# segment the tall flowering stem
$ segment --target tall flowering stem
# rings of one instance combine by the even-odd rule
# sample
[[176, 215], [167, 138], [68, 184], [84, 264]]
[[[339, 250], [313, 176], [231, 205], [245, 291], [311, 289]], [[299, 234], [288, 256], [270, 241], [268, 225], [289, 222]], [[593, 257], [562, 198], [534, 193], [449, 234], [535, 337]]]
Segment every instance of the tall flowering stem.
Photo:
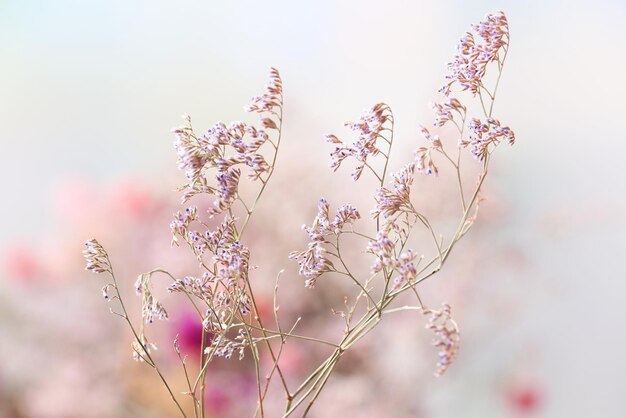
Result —
[[[152, 350], [156, 349], [155, 345], [147, 341], [142, 331], [138, 331], [131, 320], [119, 289], [117, 280], [107, 253], [103, 247], [95, 239], [91, 239], [85, 242], [85, 249], [83, 253], [87, 263], [86, 269], [98, 273], [107, 273], [111, 278], [112, 282], [107, 284], [103, 288], [103, 296], [108, 302], [117, 301], [121, 312], [117, 312], [111, 307], [109, 308], [111, 313], [122, 318], [125, 321], [132, 333], [134, 338], [132, 345], [133, 351], [133, 358], [146, 363], [155, 370], [177, 408], [183, 417], [187, 416], [183, 408], [174, 394], [168, 382], [165, 378], [151, 354]], [[113, 290], [113, 295], [110, 295], [109, 290]]]
[[[477, 217], [481, 190], [487, 175], [491, 155], [502, 139], [513, 145], [515, 134], [492, 116], [497, 89], [508, 49], [509, 39], [508, 23], [503, 12], [488, 15], [480, 24], [471, 26], [476, 35], [468, 31], [461, 39], [455, 59], [449, 65], [450, 72], [446, 77], [446, 83], [441, 90], [445, 97], [442, 102], [431, 105], [435, 115], [434, 127], [441, 127], [450, 122], [456, 126], [460, 138], [457, 142], [457, 156], [452, 156], [446, 149], [446, 141], [423, 126], [419, 128], [427, 143], [416, 150], [414, 160], [392, 175], [389, 186], [384, 185], [384, 176], [377, 176], [381, 184], [375, 195], [376, 206], [371, 213], [376, 221], [377, 236], [372, 238], [361, 232], [353, 231], [367, 240], [366, 252], [375, 257], [370, 277], [362, 279], [362, 289], [345, 315], [346, 327], [338, 348], [328, 357], [296, 391], [297, 397], [283, 416], [288, 416], [303, 405], [305, 416], [328, 380], [340, 357], [381, 322], [385, 314], [405, 310], [419, 310], [429, 317], [428, 327], [435, 335], [434, 344], [440, 349], [436, 375], [441, 376], [456, 358], [459, 348], [459, 327], [451, 316], [451, 308], [444, 303], [442, 310], [434, 310], [425, 305], [417, 290], [418, 284], [436, 275], [444, 266], [457, 242], [469, 231]], [[462, 210], [456, 231], [448, 239], [437, 234], [432, 223], [411, 200], [411, 188], [415, 174], [437, 175], [441, 169], [434, 158], [439, 154], [456, 170]], [[376, 147], [356, 146], [375, 142], [360, 141], [351, 148], [346, 146], [333, 135], [328, 137], [329, 141], [338, 145], [332, 154], [334, 170], [347, 157], [354, 156], [367, 168], [367, 159], [360, 157], [376, 155], [379, 151]], [[482, 163], [482, 170], [470, 195], [466, 197], [462, 181], [461, 152], [463, 148], [470, 148], [471, 154]], [[413, 227], [420, 224], [427, 229], [434, 245], [434, 255], [430, 259], [407, 247]], [[486, 120], [468, 117], [468, 109], [458, 98], [450, 96], [457, 84], [462, 91], [468, 90], [472, 96], [479, 96]], [[408, 291], [414, 293], [418, 305], [393, 308], [392, 304], [399, 296]], [[483, 86], [483, 78], [493, 62], [497, 67], [497, 79], [492, 93]], [[354, 318], [360, 298], [365, 292], [369, 298], [379, 293], [378, 303], [363, 308], [361, 317]], [[488, 92], [491, 101], [487, 109], [482, 100], [481, 91]], [[368, 125], [362, 125], [366, 134], [373, 131]], [[333, 270], [329, 269], [319, 274], [332, 274]], [[353, 176], [359, 178], [359, 166]], [[471, 135], [466, 138], [466, 124]], [[363, 149], [368, 152], [356, 152]], [[318, 263], [324, 265], [323, 259]]]
[[[283, 109], [283, 96], [282, 83], [278, 70], [271, 68], [269, 78], [269, 83], [261, 94], [252, 98], [245, 110], [259, 115], [261, 125], [257, 126], [238, 121], [227, 124], [219, 122], [202, 134], [196, 134], [189, 115], [183, 115], [183, 125], [173, 130], [179, 166], [188, 181], [180, 188], [183, 203], [190, 203], [206, 195], [213, 201], [205, 214], [194, 204], [175, 214], [170, 226], [172, 233], [172, 245], [187, 245], [201, 268], [202, 274], [177, 278], [163, 269], [157, 269], [139, 276], [136, 283], [137, 294], [142, 298], [141, 330], [133, 328], [125, 309], [122, 316], [126, 318], [136, 338], [133, 348], [134, 358], [157, 367], [149, 351], [157, 348], [144, 331], [144, 326], [153, 323], [155, 318], [166, 320], [168, 313], [151, 291], [153, 274], [163, 274], [172, 280], [167, 291], [184, 295], [192, 305], [203, 325], [201, 351], [199, 355], [200, 370], [195, 378], [190, 377], [183, 357], [179, 356], [185, 373], [194, 416], [205, 417], [205, 379], [209, 364], [216, 357], [229, 358], [235, 354], [242, 359], [248, 351], [254, 360], [258, 388], [258, 413], [264, 417], [263, 395], [258, 343], [265, 341], [272, 358], [276, 357], [267, 339], [266, 329], [262, 324], [250, 279], [250, 251], [242, 241], [252, 215], [273, 174], [282, 135]], [[85, 253], [88, 269], [97, 272], [111, 272], [109, 265], [104, 262], [104, 251], [96, 241], [88, 241]], [[259, 185], [253, 197], [242, 195], [239, 187], [245, 173], [250, 181]], [[102, 288], [106, 295], [111, 288], [118, 292], [117, 284], [113, 283]], [[277, 364], [276, 370], [283, 380], [282, 372]], [[184, 409], [172, 395], [184, 416]], [[117, 292], [114, 297], [122, 303], [121, 296]], [[179, 352], [176, 340], [173, 347]]]

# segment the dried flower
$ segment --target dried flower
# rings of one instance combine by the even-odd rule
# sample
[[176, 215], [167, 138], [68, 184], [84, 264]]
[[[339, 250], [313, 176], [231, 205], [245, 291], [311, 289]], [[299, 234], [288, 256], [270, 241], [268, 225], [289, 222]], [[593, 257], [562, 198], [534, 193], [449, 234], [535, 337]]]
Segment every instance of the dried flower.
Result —
[[445, 76], [447, 83], [440, 89], [446, 96], [450, 94], [452, 85], [457, 82], [463, 90], [468, 90], [474, 95], [478, 94], [488, 64], [499, 59], [499, 54], [500, 49], [508, 46], [509, 36], [508, 22], [503, 12], [499, 11], [494, 14], [488, 14], [483, 21], [476, 25], [472, 25], [472, 29], [477, 33], [480, 39], [476, 42], [473, 32], [466, 32], [461, 38], [457, 46], [457, 53], [452, 61], [448, 65], [449, 74]]
[[337, 236], [342, 232], [343, 227], [347, 224], [351, 224], [361, 217], [358, 210], [348, 203], [337, 210], [334, 220], [331, 223], [329, 215], [329, 203], [323, 198], [321, 198], [318, 205], [318, 212], [311, 227], [303, 225], [303, 229], [309, 234], [309, 243], [306, 250], [301, 252], [295, 251], [290, 253], [289, 258], [298, 262], [300, 268], [298, 273], [306, 278], [305, 287], [313, 288], [318, 277], [323, 274], [330, 271], [334, 271], [334, 267], [332, 263], [328, 258], [327, 250], [323, 246], [327, 243], [326, 236], [332, 235]]
[[451, 364], [457, 357], [460, 345], [460, 335], [458, 327], [451, 316], [451, 307], [447, 304], [443, 304], [442, 309], [438, 310], [424, 309], [423, 312], [426, 315], [430, 315], [429, 321], [426, 328], [434, 332], [435, 336], [432, 344], [440, 349], [438, 354], [439, 358], [437, 365], [437, 370], [434, 376], [442, 376]]
[[331, 167], [335, 172], [344, 160], [349, 157], [355, 157], [359, 162], [352, 175], [355, 181], [359, 179], [369, 156], [376, 156], [380, 151], [377, 145], [377, 139], [383, 138], [382, 133], [385, 129], [385, 122], [393, 120], [389, 107], [383, 103], [378, 103], [370, 109], [356, 122], [346, 122], [345, 125], [354, 131], [358, 133], [357, 140], [350, 146], [343, 143], [337, 136], [329, 133], [326, 137], [328, 142], [337, 145], [331, 154], [332, 160]]
[[[265, 91], [261, 95], [253, 97], [251, 100], [251, 104], [243, 108], [248, 112], [253, 112], [262, 113], [266, 112], [270, 113], [274, 113], [274, 109], [282, 107], [282, 82], [278, 70], [275, 68], [271, 67], [269, 81]], [[274, 129], [269, 121], [274, 122], [270, 120], [263, 123], [266, 127]]]
[[[241, 170], [234, 166], [243, 165], [250, 167], [249, 177], [254, 180], [259, 179], [262, 174], [269, 172], [270, 167], [263, 156], [258, 153], [259, 148], [269, 139], [267, 133], [238, 121], [232, 122], [229, 127], [222, 122], [218, 122], [202, 136], [196, 137], [192, 130], [189, 117], [185, 116], [186, 125], [173, 130], [176, 136], [175, 147], [177, 149], [179, 169], [184, 171], [189, 182], [183, 186], [183, 202], [200, 193], [216, 195], [215, 207], [211, 210], [211, 214], [221, 213], [229, 208], [237, 194]], [[206, 177], [205, 173], [210, 167], [216, 170], [212, 182]], [[246, 136], [250, 136], [250, 140], [246, 140]]]
[[392, 290], [394, 290], [398, 288], [402, 285], [406, 283], [411, 283], [417, 276], [417, 270], [414, 261], [418, 258], [416, 253], [413, 250], [409, 249], [402, 253], [395, 261], [393, 267], [399, 275], [394, 280]]
[[147, 341], [146, 337], [142, 334], [139, 338], [139, 342], [136, 338], [132, 343], [133, 353], [133, 358], [135, 361], [144, 362], [148, 359], [150, 353], [157, 350], [157, 346], [153, 343]]
[[515, 141], [515, 133], [507, 126], [502, 127], [498, 120], [491, 118], [486, 119], [485, 124], [476, 118], [472, 118], [468, 125], [471, 132], [469, 140], [460, 140], [460, 145], [464, 147], [470, 146], [471, 153], [475, 156], [476, 159], [483, 160], [489, 153], [489, 145], [497, 146], [502, 139], [507, 140], [510, 145], [513, 145]]
[[371, 269], [371, 273], [374, 274], [381, 272], [384, 268], [389, 273], [395, 270], [399, 275], [394, 281], [394, 289], [405, 283], [410, 282], [416, 278], [417, 272], [414, 261], [417, 257], [413, 250], [409, 249], [397, 257], [395, 251], [396, 244], [389, 236], [388, 232], [382, 230], [378, 232], [376, 240], [369, 240], [366, 251], [374, 255], [376, 259]]
[[138, 296], [142, 296], [142, 318], [145, 323], [152, 323], [155, 317], [160, 320], [164, 320], [168, 319], [168, 313], [162, 305], [153, 295], [150, 288], [152, 273], [146, 273], [138, 276], [138, 277], [135, 283], [136, 292]]
[[174, 216], [174, 220], [170, 224], [170, 229], [172, 233], [172, 238], [171, 245], [178, 245], [178, 237], [186, 238], [188, 234], [188, 229], [190, 224], [197, 219], [197, 208], [193, 206], [188, 208], [183, 212], [177, 212]]
[[[209, 214], [215, 215], [228, 210], [238, 195], [239, 180], [241, 173], [240, 165], [247, 166], [250, 170], [248, 177], [253, 180], [259, 180], [263, 174], [269, 175], [272, 169], [258, 149], [269, 140], [269, 136], [265, 131], [238, 121], [231, 122], [229, 126], [222, 122], [217, 123], [200, 137], [194, 133], [189, 115], [183, 115], [184, 125], [172, 130], [176, 137], [174, 144], [177, 151], [179, 169], [184, 171], [188, 182], [180, 189], [184, 192], [182, 199], [183, 203], [198, 194], [211, 194], [217, 197]], [[263, 95], [253, 98], [251, 106], [246, 107], [248, 111], [261, 113], [261, 124], [268, 129], [279, 129], [282, 118], [282, 84], [278, 71], [272, 68], [270, 72], [270, 81]], [[278, 122], [271, 118], [278, 117]], [[207, 174], [211, 169], [211, 175]]]
[[334, 219], [331, 226], [335, 234], [339, 234], [340, 232], [346, 224], [352, 223], [359, 219], [360, 219], [360, 214], [357, 209], [350, 204], [347, 204], [340, 207], [337, 211]]
[[421, 147], [415, 150], [415, 155], [417, 166], [417, 172], [428, 175], [434, 174], [436, 175], [438, 174], [438, 170], [432, 160], [431, 156], [431, 152], [432, 148]]
[[427, 128], [421, 125], [420, 126], [420, 131], [423, 137], [429, 141], [430, 142], [431, 142], [433, 148], [437, 149], [441, 149], [442, 148], [442, 144], [440, 139], [438, 135], [432, 135]]
[[[466, 107], [460, 103], [459, 99], [453, 98], [447, 98], [444, 102], [440, 103], [431, 103], [431, 107], [435, 116], [434, 126], [441, 127], [449, 121], [454, 119], [453, 115], [453, 111], [457, 112], [463, 119], [466, 112]], [[426, 138], [430, 140], [430, 135], [426, 129], [422, 127], [422, 132]]]
[[229, 338], [223, 334], [218, 335], [214, 337], [211, 343], [211, 346], [205, 349], [205, 353], [208, 354], [214, 352], [216, 356], [225, 358], [226, 359], [230, 359], [235, 351], [237, 351], [239, 356], [239, 360], [244, 359], [245, 348], [248, 344], [248, 340], [242, 328], [240, 328], [234, 339]]
[[112, 273], [112, 271], [107, 253], [104, 249], [94, 238], [85, 242], [85, 250], [83, 250], [83, 255], [87, 263], [85, 269], [97, 273], [107, 272]]
[[238, 169], [232, 169], [232, 168], [224, 171], [220, 171], [216, 174], [216, 178], [218, 185], [217, 198], [214, 202], [214, 207], [208, 210], [209, 215], [216, 215], [228, 209], [232, 204], [236, 198], [238, 190], [239, 182], [241, 171]]
[[410, 162], [401, 170], [391, 174], [392, 179], [390, 183], [390, 188], [380, 187], [375, 194], [376, 208], [371, 212], [374, 218], [378, 218], [382, 214], [385, 219], [401, 211], [410, 210], [411, 205], [410, 198], [410, 188], [414, 180], [415, 164]]
[[250, 251], [238, 241], [235, 242], [219, 247], [213, 259], [217, 267], [216, 277], [225, 283], [238, 283], [239, 281], [248, 277]]

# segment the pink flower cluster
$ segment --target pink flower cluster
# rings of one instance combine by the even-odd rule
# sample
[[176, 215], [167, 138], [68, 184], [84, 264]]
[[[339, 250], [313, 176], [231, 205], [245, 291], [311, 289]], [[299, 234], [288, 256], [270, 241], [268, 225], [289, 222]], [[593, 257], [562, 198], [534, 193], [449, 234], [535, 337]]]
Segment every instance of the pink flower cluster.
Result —
[[506, 140], [512, 146], [515, 141], [515, 133], [507, 126], [502, 126], [498, 120], [491, 118], [486, 119], [485, 124], [476, 118], [472, 118], [468, 125], [471, 132], [469, 140], [460, 140], [460, 145], [464, 147], [469, 146], [472, 154], [479, 160], [484, 160], [489, 153], [489, 145], [497, 146], [501, 140]]
[[366, 164], [368, 156], [376, 156], [380, 151], [377, 145], [377, 139], [383, 138], [382, 133], [385, 129], [385, 123], [392, 120], [391, 112], [388, 106], [383, 103], [378, 103], [370, 109], [356, 122], [346, 122], [345, 126], [358, 133], [357, 139], [350, 147], [333, 134], [328, 134], [326, 137], [328, 142], [337, 145], [331, 154], [332, 160], [331, 167], [335, 172], [344, 160], [349, 157], [355, 157], [359, 163], [351, 175], [355, 181], [359, 179]]
[[483, 21], [476, 25], [472, 25], [472, 29], [477, 33], [480, 40], [476, 41], [473, 33], [468, 31], [461, 38], [457, 46], [457, 53], [452, 61], [448, 65], [449, 72], [446, 76], [446, 84], [439, 90], [447, 96], [451, 93], [451, 88], [455, 83], [459, 84], [462, 90], [468, 90], [474, 95], [478, 94], [488, 64], [499, 59], [499, 49], [508, 47], [509, 35], [508, 22], [503, 12], [499, 11], [494, 14], [488, 14]]

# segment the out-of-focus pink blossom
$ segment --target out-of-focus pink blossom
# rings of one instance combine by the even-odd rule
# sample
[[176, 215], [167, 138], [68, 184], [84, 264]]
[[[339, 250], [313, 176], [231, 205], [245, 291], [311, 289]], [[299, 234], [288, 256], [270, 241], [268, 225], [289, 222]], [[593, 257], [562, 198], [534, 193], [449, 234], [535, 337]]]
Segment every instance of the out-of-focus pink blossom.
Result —
[[69, 180], [57, 185], [53, 191], [54, 208], [58, 215], [61, 219], [70, 221], [72, 225], [83, 226], [87, 226], [94, 222], [90, 220], [99, 219], [102, 212], [101, 200], [93, 194], [93, 187], [89, 184], [83, 181], [77, 180]]
[[506, 392], [506, 400], [509, 407], [512, 411], [518, 414], [529, 415], [537, 412], [541, 406], [544, 395], [540, 385], [534, 379], [528, 378], [519, 378], [512, 383]]
[[25, 245], [19, 244], [15, 244], [4, 251], [4, 256], [3, 269], [7, 277], [8, 278], [21, 281], [31, 281], [42, 275], [43, 269], [41, 261], [33, 250]]
[[229, 405], [231, 402], [227, 391], [225, 388], [214, 386], [208, 389], [205, 396], [205, 403], [210, 414], [211, 413], [216, 414], [215, 416], [222, 416], [228, 409]]
[[[173, 334], [178, 336], [178, 341], [182, 355], [188, 355], [194, 359], [198, 358], [201, 351], [202, 341], [202, 323], [196, 312], [185, 312], [173, 322]], [[205, 337], [205, 346], [210, 345], [211, 335], [207, 334]]]
[[149, 214], [154, 210], [157, 203], [152, 193], [144, 186], [139, 183], [129, 181], [118, 184], [113, 191], [112, 201], [114, 210], [121, 215], [133, 219], [139, 219]]

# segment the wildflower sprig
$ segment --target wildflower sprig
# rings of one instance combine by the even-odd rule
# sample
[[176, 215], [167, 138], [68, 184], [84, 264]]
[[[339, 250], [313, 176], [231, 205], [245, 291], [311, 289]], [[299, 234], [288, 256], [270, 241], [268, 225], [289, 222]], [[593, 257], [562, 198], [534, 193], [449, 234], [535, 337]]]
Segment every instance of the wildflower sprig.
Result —
[[[457, 155], [453, 157], [445, 148], [444, 140], [421, 125], [420, 130], [428, 145], [415, 150], [415, 159], [393, 174], [388, 186], [383, 184], [384, 177], [372, 170], [381, 183], [374, 196], [376, 205], [371, 214], [376, 221], [377, 237], [367, 239], [366, 252], [374, 257], [370, 277], [359, 279], [362, 289], [347, 310], [350, 314], [339, 346], [301, 390], [302, 394], [294, 403], [291, 410], [308, 400], [310, 405], [322, 389], [337, 362], [344, 352], [379, 324], [384, 314], [402, 310], [417, 309], [430, 316], [429, 327], [436, 335], [434, 344], [440, 349], [436, 375], [442, 375], [456, 357], [459, 349], [459, 328], [451, 317], [451, 308], [446, 304], [440, 311], [426, 307], [418, 292], [417, 285], [434, 276], [442, 269], [456, 244], [470, 229], [476, 219], [482, 186], [487, 176], [490, 156], [502, 139], [512, 144], [516, 138], [510, 128], [504, 127], [492, 115], [499, 81], [508, 49], [509, 33], [506, 18], [502, 12], [487, 16], [483, 22], [472, 27], [480, 39], [478, 43], [474, 42], [474, 35], [468, 31], [461, 40], [455, 60], [449, 64], [450, 73], [446, 77], [447, 83], [441, 90], [446, 97], [443, 101], [432, 105], [435, 116], [434, 127], [441, 127], [448, 123], [455, 124], [461, 139], [457, 141]], [[437, 234], [430, 220], [420, 212], [410, 196], [415, 174], [437, 175], [440, 170], [433, 160], [434, 154], [441, 154], [456, 171], [462, 209], [456, 232], [448, 238]], [[482, 162], [482, 170], [470, 195], [466, 198], [462, 179], [461, 150], [469, 146], [472, 155]], [[430, 260], [416, 251], [406, 247], [412, 231], [420, 223], [432, 238], [435, 253]], [[450, 97], [455, 85], [479, 98], [486, 123], [477, 118], [469, 118], [468, 109], [458, 98]], [[347, 157], [355, 155], [373, 156], [380, 152], [375, 148], [360, 147], [368, 151], [361, 154], [355, 153], [356, 147], [338, 146], [332, 154], [334, 170]], [[416, 296], [417, 305], [392, 309], [391, 304], [407, 290]], [[483, 80], [490, 63], [497, 65], [497, 84], [490, 91], [484, 86]], [[352, 319], [360, 299], [365, 293], [370, 300], [376, 299], [377, 303], [367, 305], [359, 319]], [[370, 167], [364, 157], [355, 174], [360, 175], [359, 167]], [[481, 92], [487, 92], [490, 101], [486, 107]], [[330, 136], [330, 142], [341, 144], [334, 136]], [[465, 138], [466, 125], [471, 135]], [[332, 271], [328, 269], [315, 277]], [[389, 135], [393, 138], [393, 125]], [[388, 163], [389, 153], [384, 155]], [[382, 108], [377, 104], [373, 109]]]
[[[344, 322], [343, 331], [335, 341], [297, 332], [301, 317], [287, 325], [280, 315], [279, 285], [283, 271], [277, 275], [274, 286], [272, 327], [263, 322], [254, 289], [254, 266], [250, 265], [251, 252], [244, 234], [274, 171], [282, 135], [283, 113], [283, 86], [278, 70], [271, 68], [268, 85], [260, 95], [253, 97], [246, 111], [260, 114], [260, 126], [239, 121], [216, 124], [202, 134], [196, 133], [187, 114], [182, 125], [174, 130], [179, 169], [185, 173], [186, 182], [181, 188], [183, 205], [204, 198], [209, 202], [207, 211], [193, 204], [176, 213], [171, 223], [172, 245], [186, 245], [199, 265], [199, 271], [180, 278], [161, 268], [139, 275], [135, 291], [142, 299], [140, 327], [136, 327], [128, 314], [106, 251], [96, 240], [87, 241], [84, 253], [89, 271], [108, 274], [113, 280], [102, 288], [104, 298], [118, 303], [121, 311], [110, 310], [124, 319], [134, 335], [132, 356], [154, 368], [183, 416], [205, 417], [205, 382], [209, 365], [218, 357], [225, 359], [251, 357], [256, 378], [256, 406], [253, 417], [268, 417], [267, 398], [274, 388], [279, 387], [286, 401], [281, 416], [308, 415], [342, 356], [393, 312], [418, 311], [428, 318], [426, 326], [434, 337], [433, 343], [439, 350], [435, 374], [441, 377], [456, 358], [460, 347], [460, 332], [449, 305], [443, 303], [441, 309], [431, 309], [419, 294], [419, 284], [436, 275], [445, 265], [457, 243], [469, 232], [477, 217], [491, 156], [501, 142], [515, 143], [515, 133], [493, 116], [494, 104], [510, 41], [507, 19], [502, 11], [489, 15], [461, 37], [454, 60], [449, 63], [441, 102], [432, 104], [435, 129], [418, 128], [425, 140], [399, 170], [389, 174], [390, 158], [394, 141], [394, 116], [388, 104], [378, 103], [367, 110], [357, 121], [344, 124], [357, 135], [355, 141], [345, 142], [332, 133], [325, 137], [334, 147], [331, 153], [331, 168], [336, 172], [347, 158], [357, 161], [351, 177], [359, 181], [366, 169], [374, 178], [373, 205], [368, 217], [348, 203], [331, 212], [331, 203], [322, 197], [313, 223], [302, 227], [309, 239], [305, 249], [290, 253], [289, 258], [296, 262], [307, 289], [325, 286], [346, 290], [331, 279], [343, 278], [352, 284], [353, 293], [344, 296], [342, 309], [331, 308]], [[187, 299], [203, 324], [198, 374], [192, 376], [175, 338], [173, 347], [182, 366], [187, 384], [184, 392], [191, 404], [178, 400], [151, 353], [157, 348], [144, 331], [156, 320], [168, 320], [168, 310], [155, 296], [152, 289], [156, 274], [170, 280], [166, 290]], [[419, 174], [434, 176], [449, 167], [455, 170], [461, 205], [456, 231], [449, 236], [437, 233], [438, 226], [425, 215], [413, 186]], [[280, 366], [284, 347], [290, 338], [331, 350], [327, 357], [296, 386], [288, 380]], [[461, 158], [463, 151], [477, 158], [480, 173], [472, 189], [465, 186]], [[353, 265], [344, 241], [346, 234], [360, 239], [360, 264], [371, 266], [364, 276]], [[457, 89], [479, 100], [483, 115], [472, 115], [468, 107], [451, 94]], [[459, 137], [453, 139], [456, 155], [445, 135], [434, 132], [448, 124], [455, 125]], [[398, 297], [406, 293], [415, 296], [415, 305], [397, 306]], [[427, 245], [412, 247], [416, 230], [427, 235]], [[486, 86], [485, 75], [492, 67], [497, 69], [496, 85]], [[243, 181], [251, 182], [246, 196], [240, 186]]]

